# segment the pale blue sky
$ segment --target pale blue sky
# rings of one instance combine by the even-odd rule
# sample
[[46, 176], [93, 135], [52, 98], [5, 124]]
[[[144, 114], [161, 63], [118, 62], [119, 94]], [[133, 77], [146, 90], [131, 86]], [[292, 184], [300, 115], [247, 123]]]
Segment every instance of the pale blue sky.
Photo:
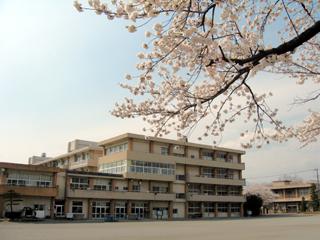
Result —
[[[133, 34], [128, 33], [124, 27], [126, 23], [117, 21], [110, 22], [103, 16], [98, 16], [91, 12], [78, 13], [72, 6], [73, 0], [32, 0], [26, 1], [0, 0], [0, 161], [20, 162], [24, 164], [29, 156], [47, 152], [51, 157], [65, 152], [67, 141], [77, 138], [98, 141], [127, 131], [142, 133], [143, 123], [138, 120], [119, 120], [108, 114], [114, 103], [121, 100], [127, 93], [118, 86], [124, 75], [133, 71], [137, 60], [136, 55], [145, 36], [143, 31]], [[300, 150], [298, 142], [291, 142], [283, 145], [273, 144], [261, 150], [250, 150], [244, 159], [247, 165], [245, 175], [249, 177], [265, 176], [320, 167], [318, 156], [320, 157], [319, 142]], [[303, 92], [293, 85], [287, 86], [291, 79], [262, 75], [256, 80], [261, 82], [257, 87], [258, 92], [270, 88], [275, 92], [273, 104], [283, 110], [281, 114], [289, 122], [305, 117], [305, 106], [288, 111], [293, 96]], [[238, 148], [239, 130], [244, 126], [240, 122], [231, 129], [228, 129], [221, 144]], [[311, 91], [313, 85], [305, 85], [304, 90]], [[190, 139], [196, 140], [196, 132]], [[311, 171], [305, 177], [312, 177]], [[273, 179], [261, 179], [258, 181], [265, 181]]]

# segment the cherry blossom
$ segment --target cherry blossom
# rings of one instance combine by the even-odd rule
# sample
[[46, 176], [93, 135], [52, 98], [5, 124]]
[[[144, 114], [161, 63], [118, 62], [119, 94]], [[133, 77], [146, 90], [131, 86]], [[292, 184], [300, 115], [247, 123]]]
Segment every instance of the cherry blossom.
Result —
[[[125, 82], [120, 85], [132, 94], [132, 98], [127, 98], [121, 103], [117, 103], [111, 114], [121, 118], [141, 117], [151, 127], [144, 129], [157, 136], [162, 136], [174, 131], [180, 136], [188, 134], [202, 122], [206, 123], [202, 134], [198, 136], [200, 140], [210, 136], [214, 138], [214, 143], [219, 139], [226, 128], [236, 121], [244, 121], [249, 127], [238, 134], [242, 137], [252, 132], [249, 141], [243, 143], [243, 148], [260, 147], [271, 140], [282, 141], [295, 137], [305, 144], [316, 141], [319, 135], [320, 114], [310, 110], [310, 115], [301, 123], [294, 126], [287, 126], [277, 117], [278, 109], [271, 108], [267, 103], [274, 93], [268, 92], [257, 94], [254, 90], [254, 76], [261, 72], [268, 72], [290, 76], [294, 84], [304, 84], [307, 80], [320, 85], [320, 44], [319, 40], [320, 24], [320, 2], [313, 0], [283, 0], [257, 1], [187, 0], [133, 0], [129, 1], [113, 0], [106, 5], [99, 0], [89, 0], [86, 7], [76, 1], [74, 5], [78, 11], [91, 10], [100, 15], [106, 15], [108, 19], [126, 19], [128, 23], [127, 30], [132, 33], [147, 27], [145, 34], [146, 42], [142, 44], [141, 52], [137, 54], [138, 60], [136, 67], [140, 74], [136, 76], [126, 75], [126, 80], [131, 80], [130, 84]], [[318, 101], [319, 94], [303, 102]], [[273, 132], [265, 132], [266, 128], [272, 128]]]

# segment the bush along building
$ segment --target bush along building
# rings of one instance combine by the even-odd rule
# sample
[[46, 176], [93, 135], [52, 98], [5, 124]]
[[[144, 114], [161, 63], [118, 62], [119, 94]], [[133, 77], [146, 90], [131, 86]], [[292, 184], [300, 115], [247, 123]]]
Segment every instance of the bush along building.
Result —
[[[243, 151], [187, 142], [187, 139], [173, 140], [127, 133], [95, 144], [86, 145], [85, 141], [81, 142], [80, 147], [75, 146], [69, 153], [53, 158], [38, 162], [36, 166], [30, 165], [24, 167], [50, 169], [54, 172], [55, 179], [50, 186], [57, 186], [55, 195], [50, 198], [50, 216], [61, 217], [70, 216], [81, 219], [103, 219], [111, 216], [119, 220], [124, 219], [187, 219], [225, 217], [238, 217], [243, 215], [243, 204], [245, 200], [242, 191], [245, 181], [241, 176], [245, 166], [241, 161]], [[4, 179], [1, 184], [7, 186], [13, 184]]]

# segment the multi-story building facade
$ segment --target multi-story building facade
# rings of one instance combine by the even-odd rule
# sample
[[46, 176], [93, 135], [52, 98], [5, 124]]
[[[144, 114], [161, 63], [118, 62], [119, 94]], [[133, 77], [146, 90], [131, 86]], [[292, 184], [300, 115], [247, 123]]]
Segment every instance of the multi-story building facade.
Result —
[[[243, 216], [243, 204], [245, 200], [242, 191], [245, 181], [241, 176], [245, 166], [241, 159], [243, 151], [187, 142], [188, 139], [172, 140], [128, 133], [102, 141], [96, 145], [76, 147], [77, 144], [69, 144], [69, 153], [41, 162], [42, 166], [62, 168], [57, 178], [56, 183], [59, 187], [54, 199], [54, 216], [59, 217], [72, 215], [76, 218], [93, 219], [102, 219], [109, 215], [114, 216], [118, 219], [183, 219]], [[90, 157], [94, 162], [82, 161], [83, 155], [91, 152], [97, 154]]]
[[81, 140], [75, 140], [68, 143], [68, 152], [64, 154], [51, 158], [40, 161], [35, 162], [34, 165], [40, 165], [50, 167], [56, 167], [64, 169], [84, 171], [93, 171], [93, 172], [97, 171], [98, 158], [102, 156], [103, 150], [102, 148], [98, 146], [96, 142], [87, 141]]
[[144, 206], [151, 218], [188, 218], [228, 216], [241, 216], [243, 212], [243, 204], [245, 200], [242, 191], [245, 181], [242, 177], [242, 171], [245, 165], [241, 161], [241, 156], [245, 152], [237, 150], [213, 147], [213, 146], [191, 143], [183, 139], [179, 141], [127, 133], [98, 143], [104, 150], [104, 156], [99, 158], [98, 171], [111, 174], [121, 174], [124, 178], [113, 181], [111, 190], [115, 192], [121, 192], [122, 196], [128, 196], [120, 199], [113, 198], [114, 205], [125, 206], [122, 210], [112, 210], [116, 212], [123, 211], [130, 215], [130, 204]]
[[28, 207], [44, 211], [45, 217], [54, 217], [54, 206], [58, 193], [57, 176], [60, 169], [54, 168], [49, 168], [41, 166], [37, 166], [21, 164], [6, 163], [0, 162], [0, 217], [3, 217], [6, 211], [9, 211], [8, 200], [5, 196], [8, 192], [13, 191], [19, 196], [19, 202], [15, 202], [13, 206], [13, 211], [21, 211], [24, 207]]
[[273, 181], [271, 187], [272, 192], [276, 194], [276, 197], [273, 203], [273, 208], [274, 212], [298, 212], [301, 210], [302, 200], [303, 197], [306, 204], [311, 201], [311, 191], [312, 183], [308, 182], [303, 182], [291, 181], [287, 180], [285, 181]]

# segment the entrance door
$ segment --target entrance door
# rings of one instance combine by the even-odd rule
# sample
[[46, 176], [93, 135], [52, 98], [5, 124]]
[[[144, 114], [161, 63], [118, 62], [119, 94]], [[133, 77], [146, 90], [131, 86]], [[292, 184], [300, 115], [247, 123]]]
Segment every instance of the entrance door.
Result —
[[126, 206], [124, 202], [118, 202], [120, 203], [116, 203], [115, 211], [115, 215], [116, 219], [117, 219], [121, 220], [126, 219]]
[[96, 201], [92, 203], [92, 218], [95, 219], [104, 219], [110, 211], [110, 203], [108, 202], [100, 201]]
[[64, 205], [55, 205], [55, 216], [58, 217], [64, 217], [65, 213], [64, 209]]

